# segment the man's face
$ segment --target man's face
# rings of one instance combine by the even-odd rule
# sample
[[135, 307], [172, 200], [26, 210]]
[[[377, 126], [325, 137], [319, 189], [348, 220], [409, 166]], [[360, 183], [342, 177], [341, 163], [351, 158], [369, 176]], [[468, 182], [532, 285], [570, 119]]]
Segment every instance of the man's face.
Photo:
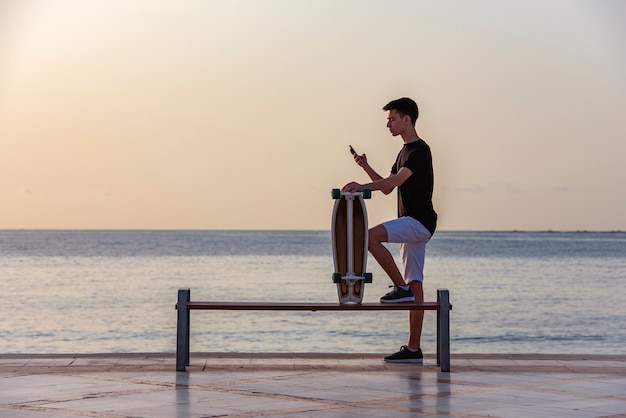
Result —
[[391, 110], [387, 111], [387, 127], [393, 136], [396, 136], [402, 133], [406, 127], [408, 116], [403, 116], [396, 111], [397, 110]]

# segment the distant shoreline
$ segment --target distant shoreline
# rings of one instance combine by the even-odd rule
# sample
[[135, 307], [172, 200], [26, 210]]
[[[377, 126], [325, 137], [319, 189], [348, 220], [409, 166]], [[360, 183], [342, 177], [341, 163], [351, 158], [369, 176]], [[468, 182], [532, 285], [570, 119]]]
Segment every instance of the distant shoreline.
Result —
[[[330, 230], [324, 229], [96, 229], [64, 229], [52, 228], [48, 229], [10, 228], [0, 229], [0, 232], [17, 232], [21, 231], [28, 232], [240, 232], [244, 233], [255, 232], [326, 232]], [[626, 233], [626, 231], [620, 229], [612, 230], [555, 230], [551, 229], [545, 230], [520, 230], [516, 229], [510, 230], [451, 230], [439, 229], [435, 233], [531, 233], [594, 233], [619, 234]]]

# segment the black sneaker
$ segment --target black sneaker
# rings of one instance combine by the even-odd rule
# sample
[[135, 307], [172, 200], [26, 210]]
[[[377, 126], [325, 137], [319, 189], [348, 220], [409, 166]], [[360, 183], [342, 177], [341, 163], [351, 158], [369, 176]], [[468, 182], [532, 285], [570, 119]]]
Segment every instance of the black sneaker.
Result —
[[390, 286], [394, 289], [382, 297], [381, 296], [380, 303], [394, 303], [407, 302], [411, 302], [415, 301], [415, 299], [411, 289], [405, 290], [397, 286]]
[[423, 364], [423, 355], [420, 347], [414, 352], [408, 349], [406, 345], [401, 347], [399, 351], [391, 355], [384, 358], [384, 361], [390, 363], [408, 363]]

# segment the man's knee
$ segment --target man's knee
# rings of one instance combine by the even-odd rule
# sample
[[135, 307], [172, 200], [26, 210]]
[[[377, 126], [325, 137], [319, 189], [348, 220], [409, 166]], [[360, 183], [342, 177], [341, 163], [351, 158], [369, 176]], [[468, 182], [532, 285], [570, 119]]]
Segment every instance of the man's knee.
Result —
[[377, 225], [368, 231], [369, 236], [368, 238], [369, 244], [369, 248], [380, 246], [379, 245], [384, 242], [387, 242], [387, 231], [383, 225]]
[[384, 226], [378, 225], [368, 230], [369, 238], [369, 242], [370, 246], [379, 244], [388, 241], [387, 231]]

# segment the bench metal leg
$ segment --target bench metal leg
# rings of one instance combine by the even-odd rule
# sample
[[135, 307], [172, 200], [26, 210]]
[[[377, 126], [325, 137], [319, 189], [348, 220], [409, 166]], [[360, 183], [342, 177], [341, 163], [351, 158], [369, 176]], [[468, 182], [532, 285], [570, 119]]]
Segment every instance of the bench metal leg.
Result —
[[450, 372], [450, 308], [449, 291], [446, 289], [438, 289], [437, 298], [440, 308], [437, 312], [437, 364], [439, 364], [442, 372]]
[[185, 366], [189, 364], [190, 324], [190, 313], [187, 305], [190, 300], [190, 288], [179, 289], [178, 293], [177, 314], [177, 337], [176, 360], [176, 371], [185, 371]]
[[441, 315], [440, 310], [437, 310], [436, 315], [437, 320], [436, 321], [436, 364], [440, 366], [441, 364]]

